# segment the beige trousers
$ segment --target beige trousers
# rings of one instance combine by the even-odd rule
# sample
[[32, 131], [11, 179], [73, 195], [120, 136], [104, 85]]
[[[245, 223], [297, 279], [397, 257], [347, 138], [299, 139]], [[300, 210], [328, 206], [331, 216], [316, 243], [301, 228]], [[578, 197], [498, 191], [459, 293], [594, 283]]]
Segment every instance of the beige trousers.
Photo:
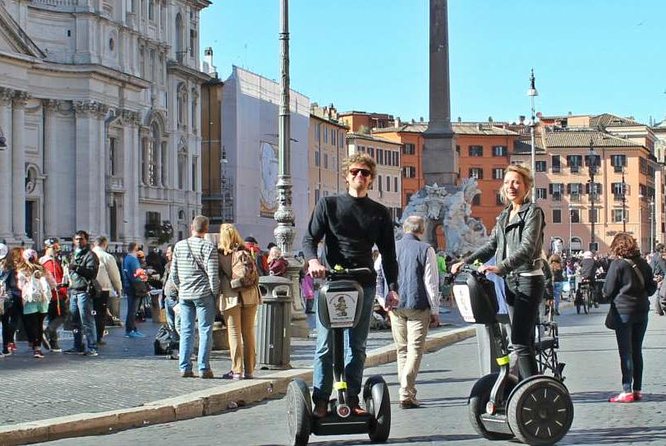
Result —
[[249, 375], [253, 374], [256, 363], [256, 351], [255, 318], [257, 310], [257, 305], [242, 306], [238, 305], [224, 311], [224, 315], [227, 327], [230, 350], [230, 355], [232, 363], [232, 371], [235, 373]]
[[397, 365], [400, 384], [399, 397], [400, 401], [414, 400], [416, 395], [415, 383], [423, 354], [430, 321], [430, 309], [421, 310], [407, 309], [398, 309], [390, 312], [392, 334], [397, 350]]

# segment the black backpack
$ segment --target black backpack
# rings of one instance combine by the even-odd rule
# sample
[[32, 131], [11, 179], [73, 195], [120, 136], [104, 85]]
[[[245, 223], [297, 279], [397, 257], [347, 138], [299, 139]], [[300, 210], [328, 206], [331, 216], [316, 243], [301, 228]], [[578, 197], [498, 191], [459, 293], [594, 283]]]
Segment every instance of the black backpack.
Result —
[[156, 335], [154, 343], [154, 355], [170, 355], [172, 358], [178, 351], [179, 347], [179, 343], [176, 339], [172, 330], [166, 325], [161, 325]]

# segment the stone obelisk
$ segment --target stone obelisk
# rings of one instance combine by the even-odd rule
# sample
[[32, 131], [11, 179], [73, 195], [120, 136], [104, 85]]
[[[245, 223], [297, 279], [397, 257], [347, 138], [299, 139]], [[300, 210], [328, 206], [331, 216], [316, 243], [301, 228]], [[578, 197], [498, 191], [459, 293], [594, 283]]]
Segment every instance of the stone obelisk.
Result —
[[454, 134], [451, 126], [450, 109], [450, 93], [448, 27], [447, 0], [430, 0], [430, 34], [429, 57], [429, 121], [427, 129], [423, 134], [425, 141], [422, 162], [423, 172], [426, 184], [431, 185], [435, 183], [448, 186], [456, 184], [458, 170], [454, 149]]

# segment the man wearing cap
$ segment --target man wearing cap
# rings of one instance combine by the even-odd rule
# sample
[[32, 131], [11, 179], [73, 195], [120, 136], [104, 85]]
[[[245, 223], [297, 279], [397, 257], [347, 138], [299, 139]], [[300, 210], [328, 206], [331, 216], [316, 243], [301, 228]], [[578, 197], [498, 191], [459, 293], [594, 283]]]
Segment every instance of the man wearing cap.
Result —
[[39, 263], [51, 274], [56, 284], [56, 288], [51, 291], [52, 296], [49, 304], [47, 316], [47, 325], [45, 330], [46, 346], [53, 352], [61, 352], [62, 350], [59, 345], [57, 329], [64, 323], [66, 317], [68, 305], [67, 292], [67, 287], [63, 285], [64, 272], [59, 259], [60, 253], [60, 246], [58, 238], [50, 238], [44, 241], [45, 250], [45, 254], [39, 259]]

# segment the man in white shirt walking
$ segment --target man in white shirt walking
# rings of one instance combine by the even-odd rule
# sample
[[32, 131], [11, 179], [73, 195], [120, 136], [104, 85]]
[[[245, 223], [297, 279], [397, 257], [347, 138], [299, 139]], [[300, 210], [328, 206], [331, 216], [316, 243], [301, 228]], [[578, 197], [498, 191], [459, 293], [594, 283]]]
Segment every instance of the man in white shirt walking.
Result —
[[430, 245], [420, 240], [424, 232], [424, 219], [419, 216], [409, 216], [403, 224], [404, 236], [396, 245], [397, 258], [399, 270], [398, 279], [400, 294], [400, 301], [396, 309], [390, 312], [392, 334], [396, 345], [398, 374], [400, 382], [399, 399], [401, 408], [406, 409], [417, 408], [420, 404], [416, 398], [415, 383], [424, 351], [425, 342], [429, 326], [437, 327], [439, 323], [439, 297], [438, 293], [439, 283], [436, 253]]

